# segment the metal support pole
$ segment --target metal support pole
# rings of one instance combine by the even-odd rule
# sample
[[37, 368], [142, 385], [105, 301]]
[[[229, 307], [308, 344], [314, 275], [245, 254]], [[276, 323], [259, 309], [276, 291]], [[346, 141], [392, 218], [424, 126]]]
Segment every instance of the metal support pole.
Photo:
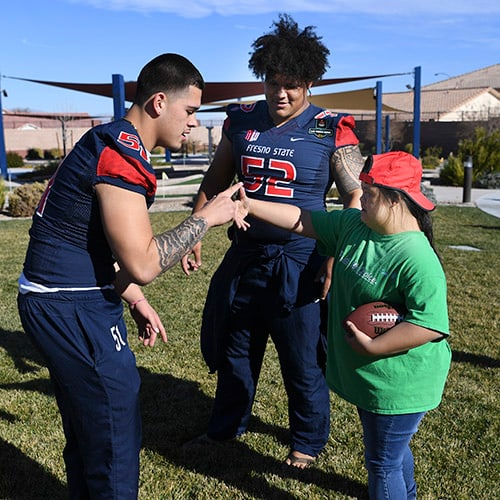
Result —
[[113, 74], [112, 77], [113, 103], [114, 101], [114, 119], [117, 120], [125, 116], [125, 90], [124, 79], [121, 74]]
[[463, 203], [467, 203], [471, 201], [472, 172], [473, 164], [472, 156], [468, 156], [467, 160], [464, 163], [464, 173], [463, 196]]
[[420, 158], [420, 124], [421, 106], [420, 108], [421, 100], [421, 67], [414, 67], [414, 86], [413, 90], [414, 94], [413, 115], [413, 154], [417, 159]]
[[212, 160], [212, 153], [213, 145], [212, 132], [213, 126], [207, 126], [208, 136], [208, 154], [209, 164], [211, 164]]
[[385, 117], [385, 152], [391, 151], [390, 150], [391, 146], [390, 135], [390, 116], [388, 113]]
[[65, 158], [67, 154], [67, 136], [66, 121], [64, 116], [63, 115], [60, 119], [62, 128], [62, 133], [63, 153], [63, 158]]
[[382, 81], [377, 81], [376, 84], [376, 154], [382, 154]]
[[8, 173], [7, 160], [5, 140], [4, 131], [3, 120], [2, 97], [7, 95], [5, 91], [1, 89], [1, 74], [0, 76], [0, 172], [4, 179], [8, 179]]

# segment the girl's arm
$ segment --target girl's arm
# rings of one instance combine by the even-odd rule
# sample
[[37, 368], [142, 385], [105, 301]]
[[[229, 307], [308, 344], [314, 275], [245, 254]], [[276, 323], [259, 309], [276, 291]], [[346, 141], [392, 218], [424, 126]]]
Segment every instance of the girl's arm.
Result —
[[441, 333], [404, 321], [390, 329], [378, 337], [372, 338], [367, 335], [360, 330], [351, 322], [347, 320], [346, 324], [350, 331], [345, 338], [348, 344], [358, 353], [369, 356], [375, 356], [395, 354], [417, 347], [426, 343], [444, 337]]
[[293, 205], [251, 199], [247, 197], [244, 188], [240, 188], [239, 193], [239, 205], [238, 216], [235, 220], [236, 225], [241, 229], [246, 229], [249, 224], [242, 220], [248, 215], [250, 215], [281, 228], [310, 238], [317, 239], [312, 222], [310, 212]]

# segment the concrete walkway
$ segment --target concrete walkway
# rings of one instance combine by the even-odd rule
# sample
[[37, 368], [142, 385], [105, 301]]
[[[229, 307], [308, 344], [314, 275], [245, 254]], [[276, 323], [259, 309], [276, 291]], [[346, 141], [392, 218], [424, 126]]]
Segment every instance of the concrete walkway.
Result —
[[476, 202], [478, 208], [485, 212], [498, 218], [500, 218], [500, 190], [495, 190], [490, 193], [482, 196]]
[[464, 188], [458, 187], [431, 185], [430, 187], [432, 190], [438, 205], [456, 205], [476, 207], [489, 214], [500, 218], [500, 190], [482, 189], [471, 189], [470, 202], [463, 203]]

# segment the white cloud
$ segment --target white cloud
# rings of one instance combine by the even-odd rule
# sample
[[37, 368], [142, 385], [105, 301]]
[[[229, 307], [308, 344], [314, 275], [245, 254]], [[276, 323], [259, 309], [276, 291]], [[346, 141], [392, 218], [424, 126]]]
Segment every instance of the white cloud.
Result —
[[201, 18], [213, 14], [218, 14], [223, 16], [264, 14], [273, 12], [284, 12], [357, 14], [371, 14], [400, 16], [404, 19], [407, 15], [436, 15], [449, 14], [460, 15], [464, 14], [473, 15], [479, 15], [500, 13], [500, 2], [496, 0], [478, 0], [474, 2], [467, 0], [385, 0], [378, 2], [371, 0], [277, 0], [271, 1], [265, 0], [114, 0], [68, 0], [74, 3], [87, 4], [97, 8], [122, 11], [136, 11], [146, 14], [156, 12], [169, 13], [188, 18]]

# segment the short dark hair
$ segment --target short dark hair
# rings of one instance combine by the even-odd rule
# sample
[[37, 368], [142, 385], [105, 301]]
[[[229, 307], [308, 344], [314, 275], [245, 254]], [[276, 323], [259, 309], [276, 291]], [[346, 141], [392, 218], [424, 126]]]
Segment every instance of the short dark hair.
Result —
[[187, 59], [179, 54], [169, 53], [165, 53], [154, 58], [143, 67], [137, 79], [137, 85], [134, 103], [138, 105], [143, 105], [151, 96], [160, 91], [167, 92], [173, 92], [182, 90], [192, 85], [202, 90], [204, 89], [205, 83], [201, 74], [195, 66]]
[[308, 26], [300, 31], [297, 23], [287, 14], [279, 14], [279, 21], [273, 22], [274, 30], [256, 39], [252, 45], [253, 50], [248, 65], [250, 70], [259, 78], [271, 78], [277, 75], [281, 75], [292, 81], [300, 83], [314, 82], [321, 79], [326, 70], [329, 66], [327, 58], [330, 53], [329, 49], [321, 42], [321, 38], [314, 31], [314, 26]]

